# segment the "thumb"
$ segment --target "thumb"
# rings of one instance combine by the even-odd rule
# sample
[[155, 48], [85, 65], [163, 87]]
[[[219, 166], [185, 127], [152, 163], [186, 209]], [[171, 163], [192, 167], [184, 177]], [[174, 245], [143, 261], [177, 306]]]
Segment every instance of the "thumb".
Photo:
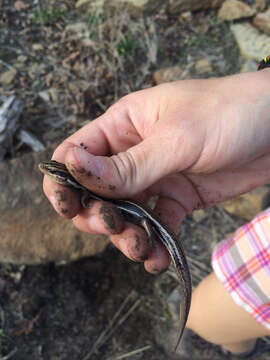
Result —
[[67, 152], [65, 162], [67, 167], [77, 181], [89, 189], [102, 195], [110, 197], [129, 197], [144, 190], [154, 183], [170, 173], [174, 171], [174, 157], [166, 145], [166, 142], [162, 142], [162, 146], [157, 146], [152, 140], [148, 138], [128, 150], [109, 157], [103, 156], [96, 156], [79, 147], [74, 147]]

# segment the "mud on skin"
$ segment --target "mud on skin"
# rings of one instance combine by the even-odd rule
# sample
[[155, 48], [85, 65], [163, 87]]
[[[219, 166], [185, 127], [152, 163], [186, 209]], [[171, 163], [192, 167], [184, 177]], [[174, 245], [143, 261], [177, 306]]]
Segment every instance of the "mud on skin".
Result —
[[[72, 163], [69, 163], [70, 172], [79, 183], [80, 181], [80, 175], [85, 175], [89, 177], [95, 176], [90, 172], [92, 171], [87, 171], [82, 167], [78, 167]], [[100, 177], [96, 176], [95, 177], [97, 181], [97, 185], [96, 183], [98, 189], [109, 189], [110, 191], [114, 191], [116, 190], [116, 186], [109, 184], [103, 183]], [[76, 175], [77, 173], [77, 177]]]
[[55, 193], [55, 198], [57, 202], [57, 206], [60, 211], [63, 215], [66, 215], [68, 213], [68, 209], [62, 206], [67, 202], [67, 196], [65, 191], [63, 190], [56, 190]]
[[118, 209], [114, 206], [109, 203], [102, 203], [99, 212], [104, 222], [106, 229], [110, 231], [111, 234], [119, 234], [123, 228], [123, 222], [124, 224], [123, 216], [120, 210]]
[[[146, 250], [144, 245], [145, 243], [137, 233], [134, 233], [132, 237], [125, 238], [128, 243], [128, 253], [131, 260], [138, 262], [143, 262], [148, 259], [148, 253], [146, 253]], [[130, 238], [131, 239], [134, 240], [129, 242], [128, 242]], [[134, 241], [135, 238], [135, 243]]]

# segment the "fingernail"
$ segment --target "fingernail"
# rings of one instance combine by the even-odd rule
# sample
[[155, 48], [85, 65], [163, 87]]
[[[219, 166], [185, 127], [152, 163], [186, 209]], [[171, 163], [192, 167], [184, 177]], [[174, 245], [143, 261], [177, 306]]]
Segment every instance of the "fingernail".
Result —
[[88, 172], [95, 176], [100, 177], [104, 174], [106, 164], [105, 163], [101, 156], [95, 156], [83, 149], [78, 147], [74, 147], [73, 151], [75, 156], [82, 167]]

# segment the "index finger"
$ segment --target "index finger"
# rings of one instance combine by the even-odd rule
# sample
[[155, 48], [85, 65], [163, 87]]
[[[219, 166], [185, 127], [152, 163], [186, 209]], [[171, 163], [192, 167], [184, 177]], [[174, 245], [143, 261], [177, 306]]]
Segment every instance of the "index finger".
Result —
[[[90, 145], [92, 153], [106, 153], [108, 150], [106, 140], [101, 131], [99, 130], [98, 123], [94, 121], [86, 125], [59, 145], [56, 149], [52, 157], [52, 159], [64, 164], [65, 162], [66, 153], [75, 146], [79, 146], [87, 149], [88, 147], [86, 143]], [[76, 216], [80, 209], [80, 200], [77, 193], [70, 188], [58, 184], [54, 182], [46, 175], [44, 178], [43, 186], [44, 192], [58, 214], [67, 218], [72, 218]]]

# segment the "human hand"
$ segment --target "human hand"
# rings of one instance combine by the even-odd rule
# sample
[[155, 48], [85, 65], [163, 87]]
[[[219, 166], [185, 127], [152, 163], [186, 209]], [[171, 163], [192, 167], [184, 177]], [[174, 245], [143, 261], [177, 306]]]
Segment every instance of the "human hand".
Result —
[[[267, 69], [257, 73], [251, 73], [217, 79], [183, 81], [170, 83], [133, 93], [123, 98], [111, 107], [101, 117], [85, 126], [63, 142], [55, 151], [52, 159], [65, 163], [76, 179], [89, 189], [109, 198], [125, 197], [134, 197], [144, 202], [154, 195], [160, 196], [154, 209], [174, 232], [178, 232], [180, 223], [185, 215], [195, 209], [209, 206], [240, 194], [269, 181], [270, 149], [270, 123], [268, 114], [270, 99], [264, 92], [267, 87], [270, 73]], [[113, 208], [95, 201], [89, 209], [81, 209], [77, 194], [52, 182], [46, 177], [44, 181], [44, 190], [57, 211], [64, 216], [72, 219], [78, 229], [92, 233], [100, 232], [108, 234], [115, 245], [133, 260], [144, 261], [145, 267], [149, 272], [156, 273], [166, 269], [169, 263], [169, 256], [160, 243], [158, 253], [151, 248], [142, 229], [129, 223], [124, 224]], [[111, 214], [114, 226], [110, 226], [103, 213]]]

